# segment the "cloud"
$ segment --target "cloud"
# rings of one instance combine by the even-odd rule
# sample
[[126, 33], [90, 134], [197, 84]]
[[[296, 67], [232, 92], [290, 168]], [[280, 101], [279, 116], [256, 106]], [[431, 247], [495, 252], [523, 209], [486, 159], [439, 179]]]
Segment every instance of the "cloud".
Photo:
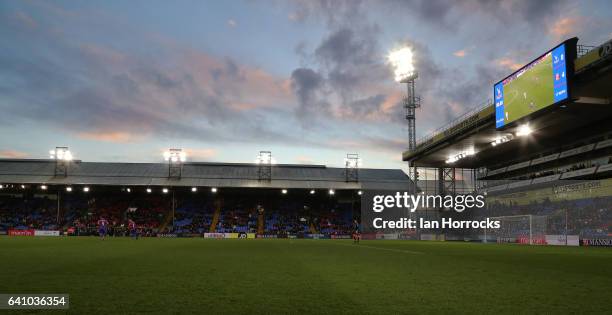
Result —
[[218, 150], [211, 148], [207, 148], [205, 149], [186, 149], [186, 153], [189, 160], [194, 160], [203, 161], [210, 160], [215, 157], [219, 154]]
[[519, 63], [512, 59], [508, 57], [503, 57], [498, 59], [494, 60], [494, 63], [498, 66], [514, 71], [519, 69], [524, 65], [520, 63]]
[[18, 159], [25, 158], [29, 157], [29, 154], [27, 153], [15, 150], [1, 150], [0, 153], [0, 157], [5, 158], [13, 158]]
[[227, 25], [232, 28], [236, 27], [237, 26], [237, 22], [233, 19], [228, 19], [227, 21]]
[[467, 53], [465, 49], [460, 50], [456, 51], [453, 54], [454, 56], [462, 58], [466, 56]]
[[100, 132], [81, 132], [76, 135], [83, 139], [93, 140], [97, 141], [117, 143], [125, 143], [134, 141], [138, 138], [129, 133], [125, 132], [107, 132], [104, 131]]
[[573, 34], [576, 34], [580, 27], [580, 19], [576, 17], [565, 17], [556, 21], [552, 24], [548, 30], [549, 33], [554, 36], [556, 40], [560, 40], [568, 37]]

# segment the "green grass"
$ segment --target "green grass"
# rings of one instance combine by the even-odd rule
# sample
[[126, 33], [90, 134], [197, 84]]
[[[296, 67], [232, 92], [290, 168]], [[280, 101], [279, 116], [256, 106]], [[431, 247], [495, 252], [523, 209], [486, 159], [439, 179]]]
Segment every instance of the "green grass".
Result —
[[111, 238], [104, 241], [92, 237], [74, 238], [48, 238], [0, 237], [0, 293], [69, 293], [71, 300], [70, 312], [75, 314], [156, 313], [225, 313], [240, 314], [309, 313], [384, 314], [407, 313], [500, 313], [507, 314], [530, 313], [609, 313], [612, 287], [612, 250], [608, 248], [554, 247], [440, 242], [392, 241], [364, 241], [359, 245], [353, 245], [351, 240], [260, 240], [146, 239]]
[[554, 103], [552, 55], [550, 55], [544, 60], [504, 87], [505, 101], [505, 111], [509, 114], [506, 123], [514, 121]]

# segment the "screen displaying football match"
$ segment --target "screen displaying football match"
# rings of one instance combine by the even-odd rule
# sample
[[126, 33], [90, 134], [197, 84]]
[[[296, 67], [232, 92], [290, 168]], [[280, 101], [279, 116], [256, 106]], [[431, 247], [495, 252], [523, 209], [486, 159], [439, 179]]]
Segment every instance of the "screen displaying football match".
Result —
[[505, 126], [510, 123], [564, 100], [568, 99], [567, 69], [565, 44], [561, 44], [541, 57], [532, 62], [498, 83], [494, 85], [494, 94], [496, 118], [496, 128], [500, 128]]

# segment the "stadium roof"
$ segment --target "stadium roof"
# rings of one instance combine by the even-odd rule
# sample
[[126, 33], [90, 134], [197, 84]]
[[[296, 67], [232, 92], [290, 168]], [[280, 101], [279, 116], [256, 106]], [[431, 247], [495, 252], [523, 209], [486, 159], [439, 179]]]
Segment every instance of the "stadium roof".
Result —
[[[608, 48], [612, 45], [612, 39], [575, 59], [576, 72], [574, 94], [577, 99], [544, 115], [530, 119], [529, 124], [535, 128], [534, 138], [514, 140], [492, 148], [491, 143], [496, 139], [514, 132], [516, 128], [511, 128], [501, 131], [496, 129], [494, 107], [490, 101], [469, 112], [418, 141], [416, 150], [403, 152], [403, 160], [414, 162], [417, 166], [442, 168], [447, 167], [470, 168], [486, 167], [519, 158], [523, 155], [557, 148], [601, 132], [607, 132], [612, 116], [612, 103], [602, 104], [594, 100], [612, 100], [612, 58]], [[476, 154], [449, 164], [445, 161], [450, 157], [468, 150], [474, 150]]]
[[169, 167], [167, 163], [117, 163], [73, 161], [70, 166], [67, 177], [54, 177], [55, 164], [53, 160], [0, 159], [0, 183], [66, 185], [109, 185], [132, 186], [186, 186], [253, 188], [333, 189], [380, 189], [407, 190], [411, 182], [406, 174], [401, 169], [359, 169], [359, 182], [346, 182], [345, 169], [328, 167], [321, 165], [272, 165], [272, 181], [258, 181], [258, 166], [254, 164], [226, 163], [184, 163], [181, 179], [168, 179]]

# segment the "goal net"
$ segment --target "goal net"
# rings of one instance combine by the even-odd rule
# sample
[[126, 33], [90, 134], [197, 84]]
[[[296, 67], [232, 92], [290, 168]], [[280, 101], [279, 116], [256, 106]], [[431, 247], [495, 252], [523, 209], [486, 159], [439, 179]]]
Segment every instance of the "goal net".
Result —
[[484, 242], [510, 243], [529, 244], [546, 244], [545, 236], [546, 234], [547, 216], [525, 215], [516, 215], [512, 216], [491, 217], [488, 219], [499, 221], [500, 223], [500, 227], [496, 229], [484, 229]]

